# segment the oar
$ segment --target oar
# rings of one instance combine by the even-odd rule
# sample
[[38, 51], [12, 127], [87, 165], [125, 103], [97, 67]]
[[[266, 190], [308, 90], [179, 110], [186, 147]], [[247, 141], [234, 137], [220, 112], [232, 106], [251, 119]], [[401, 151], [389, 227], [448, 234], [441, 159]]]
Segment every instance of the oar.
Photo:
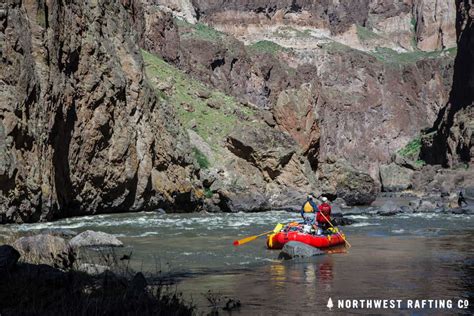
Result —
[[276, 226], [272, 231], [265, 232], [261, 234], [253, 236], [250, 236], [240, 240], [235, 240], [233, 243], [234, 246], [239, 246], [254, 240], [258, 238], [259, 237], [272, 233], [276, 233], [280, 231], [283, 227], [283, 225], [279, 223]]
[[[325, 215], [320, 211], [319, 212], [323, 217], [330, 225], [332, 227], [335, 229], [336, 229], [329, 219], [327, 219]], [[348, 246], [349, 246], [350, 249], [351, 245], [347, 240], [341, 232], [340, 235]]]

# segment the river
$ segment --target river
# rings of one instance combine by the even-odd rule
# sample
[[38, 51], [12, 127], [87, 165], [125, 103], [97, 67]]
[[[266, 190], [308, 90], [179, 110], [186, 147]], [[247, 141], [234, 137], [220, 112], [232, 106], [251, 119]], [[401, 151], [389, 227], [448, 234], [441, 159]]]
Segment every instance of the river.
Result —
[[[354, 225], [342, 227], [352, 246], [348, 251], [343, 248], [311, 259], [283, 261], [277, 259], [279, 251], [265, 249], [265, 237], [238, 247], [232, 245], [233, 240], [271, 230], [277, 222], [284, 223], [299, 219], [299, 214], [280, 211], [260, 213], [223, 213], [163, 214], [150, 212], [100, 215], [64, 219], [57, 222], [0, 226], [0, 235], [7, 235], [13, 232], [32, 233], [47, 228], [68, 228], [79, 232], [89, 229], [115, 234], [127, 246], [119, 250], [120, 254], [132, 252], [132, 264], [134, 268], [154, 273], [161, 271], [162, 275], [177, 281], [177, 288], [202, 311], [210, 308], [205, 294], [210, 290], [214, 297], [229, 297], [239, 299], [242, 305], [236, 313], [244, 315], [300, 315], [326, 313], [329, 297], [334, 303], [333, 314], [367, 314], [368, 310], [337, 308], [338, 301], [344, 299], [358, 300], [367, 299], [400, 299], [404, 304], [397, 314], [440, 314], [463, 313], [468, 314], [473, 312], [474, 266], [474, 221], [471, 215], [452, 215], [433, 213], [401, 214], [388, 217], [361, 214], [349, 216], [358, 222]], [[452, 300], [454, 309], [407, 309], [407, 301], [422, 299]], [[457, 308], [458, 300], [466, 300], [471, 304], [467, 309]], [[377, 314], [395, 312], [388, 308], [371, 311]]]

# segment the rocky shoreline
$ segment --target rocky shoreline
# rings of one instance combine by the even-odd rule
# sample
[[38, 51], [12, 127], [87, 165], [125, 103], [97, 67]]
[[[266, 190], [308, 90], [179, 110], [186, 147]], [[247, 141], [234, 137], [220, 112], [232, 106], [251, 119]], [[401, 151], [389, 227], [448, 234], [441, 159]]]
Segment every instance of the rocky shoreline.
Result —
[[[186, 301], [175, 291], [171, 291], [156, 278], [147, 278], [140, 272], [134, 272], [126, 263], [130, 258], [118, 258], [111, 256], [104, 265], [81, 263], [76, 262], [79, 258], [73, 248], [68, 247], [61, 250], [57, 246], [61, 238], [50, 235], [36, 235], [38, 236], [20, 238], [16, 244], [20, 251], [9, 245], [0, 245], [0, 272], [3, 276], [0, 280], [0, 314], [5, 315], [55, 315], [59, 314], [78, 315], [102, 315], [106, 314], [123, 315], [139, 313], [143, 315], [194, 315], [195, 307]], [[30, 238], [29, 245], [34, 248], [25, 248], [25, 238]], [[34, 253], [26, 251], [34, 249]]]

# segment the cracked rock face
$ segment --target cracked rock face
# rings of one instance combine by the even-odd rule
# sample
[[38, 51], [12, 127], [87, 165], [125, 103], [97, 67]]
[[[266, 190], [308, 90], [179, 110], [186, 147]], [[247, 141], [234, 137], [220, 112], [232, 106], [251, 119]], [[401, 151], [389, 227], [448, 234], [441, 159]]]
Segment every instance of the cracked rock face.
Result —
[[458, 43], [458, 52], [455, 62], [452, 88], [449, 100], [439, 113], [438, 117], [432, 129], [423, 135], [421, 157], [430, 164], [441, 164], [445, 166], [451, 167], [461, 163], [469, 163], [473, 161], [474, 155], [474, 55], [474, 8], [471, 1], [456, 1], [457, 13], [456, 23]]
[[133, 9], [130, 1], [113, 2], [59, 1], [11, 1], [0, 5], [0, 97], [0, 222], [22, 222], [44, 220], [67, 216], [104, 212], [151, 209], [157, 207], [167, 207], [176, 202], [178, 207], [195, 207], [192, 161], [187, 161], [188, 143], [170, 109], [159, 103], [147, 83], [143, 71], [143, 64], [129, 12]]

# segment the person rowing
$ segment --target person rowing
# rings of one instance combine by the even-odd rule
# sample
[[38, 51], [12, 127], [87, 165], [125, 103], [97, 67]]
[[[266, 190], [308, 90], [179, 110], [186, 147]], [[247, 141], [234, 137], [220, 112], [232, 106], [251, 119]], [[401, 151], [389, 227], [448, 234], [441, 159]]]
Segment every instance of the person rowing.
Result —
[[331, 206], [330, 206], [327, 198], [326, 197], [322, 197], [321, 202], [322, 200], [322, 204], [319, 205], [318, 210], [316, 215], [317, 227], [318, 225], [317, 235], [320, 235], [330, 227], [330, 222]]
[[300, 213], [303, 219], [305, 224], [311, 226], [315, 225], [315, 213], [318, 209], [318, 208], [314, 201], [314, 196], [311, 192], [310, 194], [308, 194], [307, 198], [304, 204], [302, 205]]

